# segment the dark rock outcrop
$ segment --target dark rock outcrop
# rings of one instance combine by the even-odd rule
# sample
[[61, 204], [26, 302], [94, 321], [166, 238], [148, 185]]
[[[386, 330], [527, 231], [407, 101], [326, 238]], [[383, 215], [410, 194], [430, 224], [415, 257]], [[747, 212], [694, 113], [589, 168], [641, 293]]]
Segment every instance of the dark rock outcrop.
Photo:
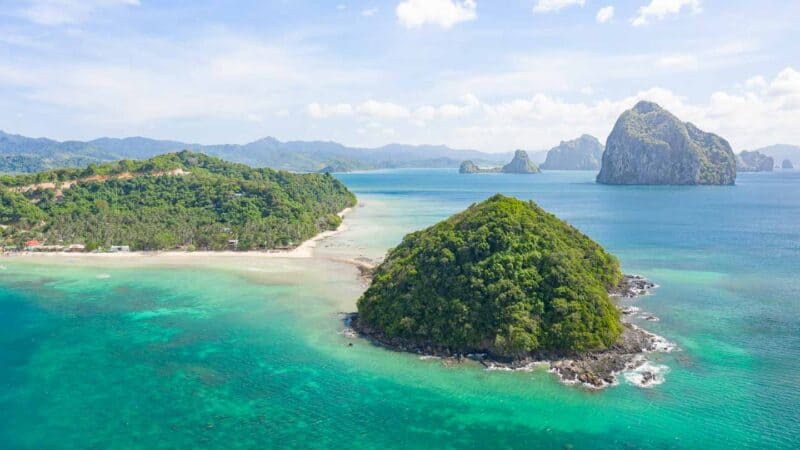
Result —
[[486, 173], [497, 173], [501, 170], [496, 167], [481, 168], [472, 161], [468, 160], [463, 162], [462, 162], [459, 168], [459, 173], [463, 174]]
[[464, 174], [487, 173], [494, 173], [525, 174], [533, 174], [540, 173], [539, 167], [530, 160], [526, 152], [522, 150], [516, 150], [512, 161], [500, 168], [495, 167], [483, 168], [476, 165], [473, 161], [469, 160], [462, 162], [459, 169], [459, 173]]
[[542, 164], [541, 168], [545, 170], [598, 170], [601, 165], [602, 156], [604, 148], [598, 139], [592, 136], [585, 134], [578, 138], [568, 141], [563, 141], [556, 147], [551, 148], [547, 155], [546, 161]]
[[338, 160], [331, 161], [331, 162], [317, 172], [322, 173], [344, 173], [351, 172], [353, 169], [352, 165]]
[[793, 169], [793, 166], [792, 162], [788, 159], [784, 159], [781, 166], [782, 169]]
[[743, 172], [757, 172], [772, 171], [774, 167], [774, 159], [757, 151], [742, 151], [737, 158], [737, 170]]
[[704, 132], [689, 122], [685, 123], [655, 103], [640, 100], [632, 109], [626, 111], [620, 116], [608, 138], [602, 160], [602, 166], [596, 182], [607, 184], [706, 185], [727, 185], [735, 183], [736, 171], [736, 158], [728, 142], [715, 134]]
[[516, 150], [514, 157], [511, 162], [502, 167], [501, 172], [504, 173], [527, 174], [533, 174], [540, 173], [539, 167], [530, 160], [527, 153], [523, 150]]

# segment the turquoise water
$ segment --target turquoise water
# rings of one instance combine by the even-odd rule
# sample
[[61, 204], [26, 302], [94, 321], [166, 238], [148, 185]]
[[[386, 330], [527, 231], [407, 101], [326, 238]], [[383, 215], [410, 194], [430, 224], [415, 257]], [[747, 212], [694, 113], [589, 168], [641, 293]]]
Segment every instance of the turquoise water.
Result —
[[[341, 175], [363, 204], [346, 219], [348, 230], [322, 243], [316, 260], [237, 258], [206, 263], [101, 260], [1, 259], [0, 277], [0, 448], [324, 448], [344, 446], [356, 448], [797, 448], [800, 441], [800, 171], [740, 175], [736, 187], [615, 187], [595, 185], [588, 172], [548, 172], [539, 176], [487, 175], [461, 176], [450, 170], [402, 170]], [[625, 271], [644, 274], [662, 286], [654, 294], [631, 303], [661, 320], [638, 323], [678, 344], [680, 351], [654, 355], [653, 364], [664, 367], [664, 383], [646, 390], [623, 380], [616, 386], [599, 392], [561, 384], [543, 368], [528, 372], [489, 372], [471, 364], [445, 368], [440, 362], [388, 351], [336, 334], [343, 328], [337, 312], [352, 310], [362, 287], [352, 267], [332, 260], [357, 256], [379, 257], [405, 233], [433, 223], [498, 191], [535, 201], [587, 233], [620, 257]]]

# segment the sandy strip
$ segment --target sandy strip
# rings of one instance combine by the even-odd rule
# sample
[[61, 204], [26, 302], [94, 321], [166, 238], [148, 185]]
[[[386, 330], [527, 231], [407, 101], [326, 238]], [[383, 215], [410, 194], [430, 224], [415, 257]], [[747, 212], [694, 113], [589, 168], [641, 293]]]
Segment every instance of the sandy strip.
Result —
[[[314, 250], [320, 242], [347, 229], [346, 225], [343, 223], [335, 230], [324, 231], [305, 241], [293, 249], [281, 250], [247, 251], [182, 251], [154, 251], [85, 253], [79, 252], [27, 252], [3, 253], [2, 256], [17, 257], [54, 257], [87, 258], [132, 258], [165, 256], [171, 258], [186, 258], [190, 259], [210, 257], [234, 257], [251, 256], [261, 258], [313, 258]], [[349, 206], [337, 214], [343, 218], [353, 210]]]

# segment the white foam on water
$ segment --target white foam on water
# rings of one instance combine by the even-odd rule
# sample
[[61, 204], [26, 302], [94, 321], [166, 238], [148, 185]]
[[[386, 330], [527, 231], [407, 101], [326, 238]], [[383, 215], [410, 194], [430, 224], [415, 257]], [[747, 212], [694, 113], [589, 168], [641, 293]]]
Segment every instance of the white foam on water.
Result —
[[97, 279], [107, 279], [111, 278], [111, 276], [110, 274], [102, 273], [102, 274], [95, 275]]
[[354, 339], [358, 337], [358, 333], [352, 328], [351, 327], [347, 327], [342, 330], [336, 333], [343, 336], [347, 338]]
[[[623, 372], [623, 376], [627, 382], [641, 388], [650, 388], [654, 386], [662, 384], [665, 380], [666, 373], [669, 372], [669, 367], [665, 365], [660, 365], [647, 361], [637, 367]], [[646, 374], [651, 374], [652, 378], [647, 381], [645, 381]]]

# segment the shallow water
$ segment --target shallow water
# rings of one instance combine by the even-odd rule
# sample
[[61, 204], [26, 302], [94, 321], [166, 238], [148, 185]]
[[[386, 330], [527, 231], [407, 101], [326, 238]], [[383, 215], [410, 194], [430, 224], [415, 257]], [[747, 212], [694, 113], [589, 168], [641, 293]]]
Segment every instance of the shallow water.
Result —
[[659, 317], [658, 323], [635, 319], [640, 325], [677, 343], [680, 351], [654, 355], [650, 364], [661, 369], [664, 383], [647, 389], [635, 387], [636, 373], [621, 378], [620, 385], [598, 392], [561, 384], [542, 367], [526, 372], [485, 371], [473, 364], [445, 368], [440, 362], [388, 351], [336, 334], [343, 328], [337, 312], [351, 311], [362, 288], [353, 267], [326, 259], [300, 260], [237, 258], [208, 263], [31, 260], [3, 259], [0, 274], [0, 418], [0, 448], [183, 448], [201, 446], [216, 448], [288, 447], [423, 448], [454, 447], [694, 448], [797, 447], [800, 443], [800, 372], [796, 362], [800, 353], [800, 214], [800, 171], [740, 175], [735, 187], [615, 187], [595, 185], [589, 172], [550, 172], [535, 176], [491, 174], [465, 176], [450, 170], [401, 170], [341, 175], [363, 204], [346, 219], [348, 230], [322, 243], [316, 253], [327, 258], [379, 257], [409, 231], [425, 227], [498, 191], [535, 201], [587, 233], [620, 257], [625, 272], [643, 274], [662, 286], [653, 295], [627, 302]]

